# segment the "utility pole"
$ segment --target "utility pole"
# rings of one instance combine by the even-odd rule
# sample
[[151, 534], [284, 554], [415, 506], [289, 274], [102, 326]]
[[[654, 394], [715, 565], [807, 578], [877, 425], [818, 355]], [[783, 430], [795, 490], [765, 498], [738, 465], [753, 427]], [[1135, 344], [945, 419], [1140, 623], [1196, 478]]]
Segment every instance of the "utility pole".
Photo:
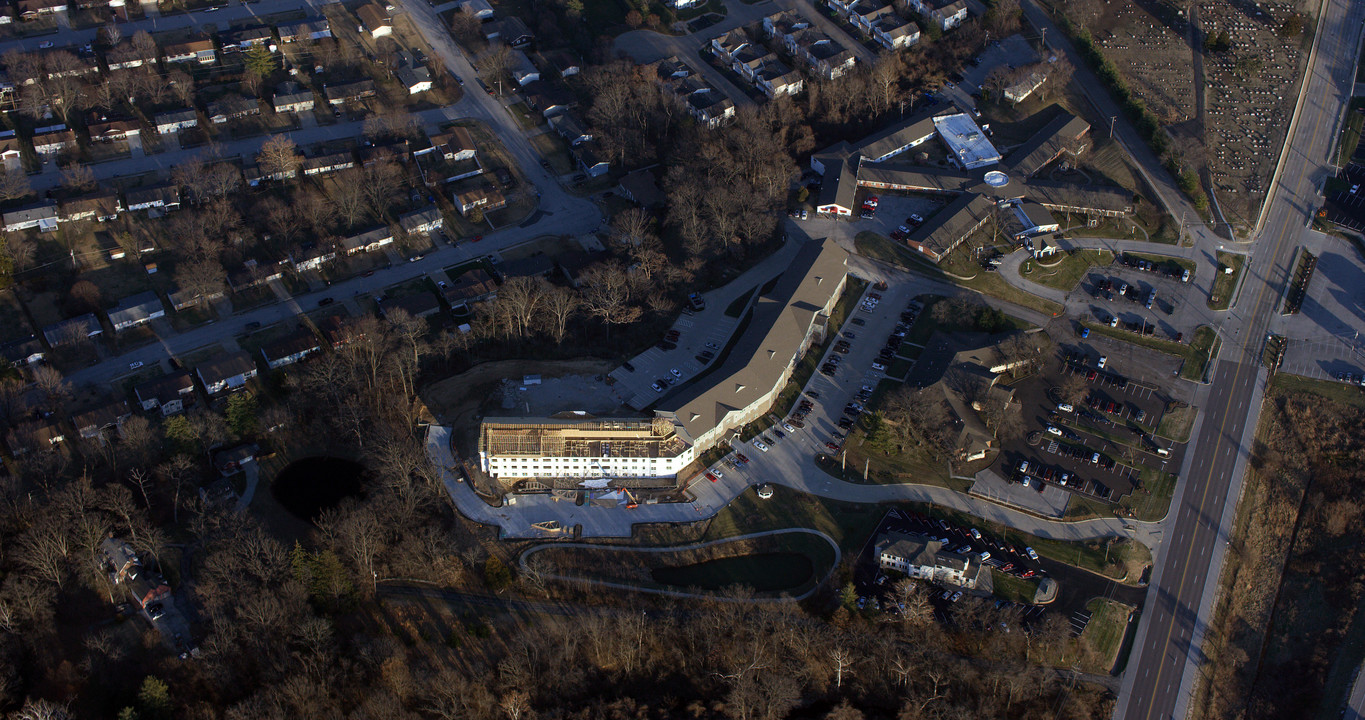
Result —
[[1115, 123], [1117, 116], [1111, 116], [1110, 120], [1111, 120], [1109, 132], [1109, 138], [1112, 139], [1113, 137], [1113, 131]]
[[1041, 46], [1045, 51], [1046, 47], [1046, 35], [1047, 27], [1043, 27], [1041, 30], [1041, 38], [1040, 42]]

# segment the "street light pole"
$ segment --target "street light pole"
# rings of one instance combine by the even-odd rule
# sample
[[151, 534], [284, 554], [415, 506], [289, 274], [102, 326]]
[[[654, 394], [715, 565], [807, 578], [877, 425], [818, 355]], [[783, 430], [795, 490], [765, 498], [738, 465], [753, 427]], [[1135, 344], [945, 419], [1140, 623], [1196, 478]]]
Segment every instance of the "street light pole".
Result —
[[1111, 116], [1110, 120], [1111, 120], [1109, 131], [1109, 138], [1112, 139], [1113, 137], [1113, 131], [1117, 116]]

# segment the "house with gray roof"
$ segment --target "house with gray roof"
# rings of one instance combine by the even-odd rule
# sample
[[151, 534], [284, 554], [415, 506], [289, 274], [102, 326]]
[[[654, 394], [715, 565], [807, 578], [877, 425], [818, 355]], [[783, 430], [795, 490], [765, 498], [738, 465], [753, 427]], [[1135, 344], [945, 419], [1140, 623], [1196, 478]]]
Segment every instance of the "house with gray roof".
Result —
[[879, 565], [883, 570], [895, 570], [913, 578], [960, 587], [966, 589], [975, 589], [985, 568], [977, 557], [943, 550], [941, 541], [914, 534], [887, 533], [879, 537], [874, 547]]
[[165, 310], [160, 298], [154, 291], [147, 291], [122, 299], [114, 309], [108, 312], [108, 316], [113, 329], [118, 332], [150, 322], [165, 315]]

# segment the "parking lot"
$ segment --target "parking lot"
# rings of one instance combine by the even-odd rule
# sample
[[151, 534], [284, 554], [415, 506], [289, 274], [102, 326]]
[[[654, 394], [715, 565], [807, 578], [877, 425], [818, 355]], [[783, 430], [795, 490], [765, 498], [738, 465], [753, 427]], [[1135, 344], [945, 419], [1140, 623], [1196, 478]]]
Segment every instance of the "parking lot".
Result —
[[[1178, 466], [1183, 447], [1154, 437], [1169, 399], [1158, 388], [1125, 377], [1106, 361], [1104, 370], [1098, 367], [1098, 357], [1078, 351], [1065, 349], [1055, 372], [1020, 387], [1015, 396], [1024, 408], [1025, 439], [1006, 447], [994, 469], [1003, 477], [1017, 483], [1018, 493], [1025, 487], [1035, 493], [1058, 487], [1113, 503], [1137, 487], [1141, 465], [1161, 470]], [[1084, 377], [1085, 387], [1081, 402], [1063, 402], [1058, 388], [1067, 376]]]
[[913, 223], [909, 223], [910, 215], [917, 215], [923, 219], [928, 219], [945, 204], [938, 199], [922, 195], [909, 195], [893, 192], [874, 192], [860, 191], [857, 199], [860, 208], [869, 196], [877, 198], [878, 206], [872, 218], [858, 220], [861, 228], [890, 238], [902, 225], [913, 230]]
[[[653, 389], [656, 383], [675, 387], [693, 377], [716, 360], [722, 348], [726, 346], [739, 320], [724, 314], [724, 308], [708, 307], [704, 314], [682, 313], [658, 344], [628, 360], [629, 368], [625, 365], [611, 372], [610, 376], [621, 386], [620, 394], [628, 399], [627, 404], [638, 411], [658, 401], [667, 392]], [[698, 356], [704, 352], [714, 353], [705, 363]], [[674, 340], [666, 340], [674, 330], [677, 334]]]
[[[1352, 162], [1343, 169], [1340, 177], [1350, 185], [1345, 189], [1330, 194], [1326, 199], [1325, 208], [1327, 212], [1327, 220], [1359, 232], [1365, 232], [1365, 167]], [[1359, 157], [1362, 151], [1359, 147], [1356, 152]]]
[[[1190, 285], [1178, 274], [1179, 266], [1168, 272], [1159, 267], [1149, 271], [1116, 263], [1105, 270], [1088, 273], [1082, 283], [1082, 289], [1092, 297], [1084, 309], [1098, 322], [1139, 332], [1150, 327], [1154, 336], [1164, 339], [1181, 341], [1209, 319], [1206, 307], [1200, 307], [1198, 293], [1189, 293]], [[1185, 303], [1178, 299], [1194, 296], [1197, 303]]]
[[1280, 370], [1316, 379], [1337, 380], [1338, 373], [1365, 374], [1365, 271], [1360, 253], [1345, 239], [1314, 232], [1305, 233], [1305, 249], [1319, 258], [1297, 314], [1279, 316], [1272, 321], [1271, 330], [1289, 340]]

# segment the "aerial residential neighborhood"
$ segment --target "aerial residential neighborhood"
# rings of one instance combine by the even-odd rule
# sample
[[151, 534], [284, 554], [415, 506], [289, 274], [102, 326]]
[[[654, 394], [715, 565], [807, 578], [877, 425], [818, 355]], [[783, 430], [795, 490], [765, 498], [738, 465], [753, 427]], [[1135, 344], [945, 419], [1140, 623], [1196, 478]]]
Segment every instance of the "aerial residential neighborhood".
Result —
[[350, 0], [22, 0], [0, 8], [0, 498], [0, 653], [7, 661], [0, 716], [25, 720], [197, 718], [1156, 718], [1215, 720], [1365, 716], [1365, 651], [1357, 640], [1365, 476], [1365, 175], [1364, 4], [1273, 0], [1186, 5], [1084, 0]]

